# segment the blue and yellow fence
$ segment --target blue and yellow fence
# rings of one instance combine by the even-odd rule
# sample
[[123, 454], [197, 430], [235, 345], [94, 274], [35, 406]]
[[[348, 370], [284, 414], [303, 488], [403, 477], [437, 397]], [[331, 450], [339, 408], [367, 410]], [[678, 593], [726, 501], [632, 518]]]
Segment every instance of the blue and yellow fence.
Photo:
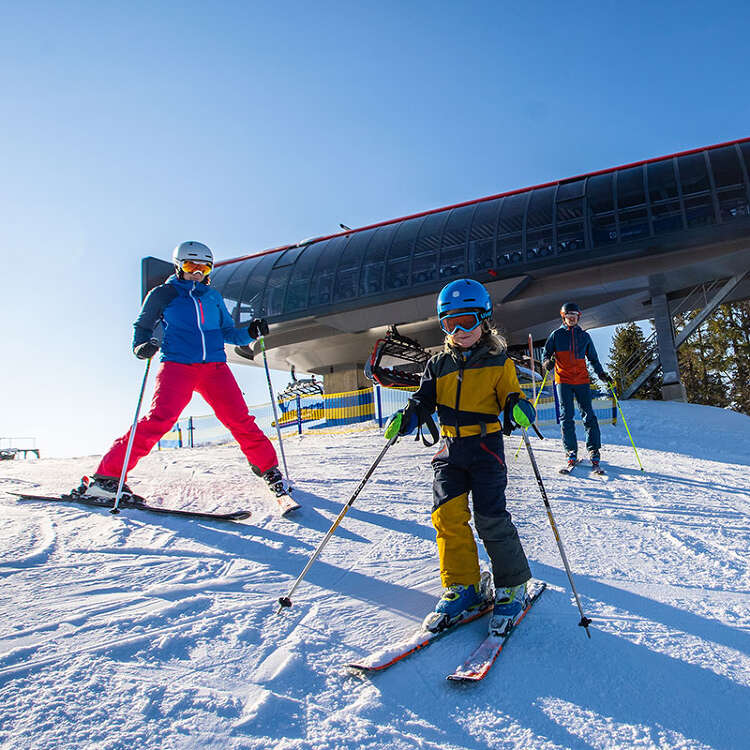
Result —
[[[309, 394], [280, 399], [278, 404], [279, 426], [287, 434], [331, 434], [381, 428], [393, 413], [404, 406], [415, 388], [386, 388], [376, 385], [375, 387], [337, 394]], [[160, 441], [159, 448], [196, 447], [234, 442], [231, 434], [214, 415], [181, 418], [171, 432]], [[600, 423], [616, 423], [616, 407], [610, 395], [592, 385], [593, 406]], [[248, 407], [259, 427], [272, 439], [277, 438], [271, 402]], [[546, 386], [537, 405], [537, 424], [542, 425], [553, 424], [557, 421], [552, 387]], [[532, 398], [532, 385], [522, 386], [528, 397]]]

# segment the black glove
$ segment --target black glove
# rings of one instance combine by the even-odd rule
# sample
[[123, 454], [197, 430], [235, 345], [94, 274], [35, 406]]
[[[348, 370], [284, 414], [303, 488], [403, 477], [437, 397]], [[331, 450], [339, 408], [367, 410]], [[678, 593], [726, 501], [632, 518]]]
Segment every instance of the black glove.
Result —
[[254, 360], [254, 354], [253, 349], [249, 346], [235, 346], [234, 350], [236, 354], [246, 359], [250, 360]]
[[604, 372], [603, 372], [599, 375], [600, 379], [610, 385], [613, 381], [613, 379], [608, 373]]
[[269, 334], [269, 327], [267, 321], [262, 318], [253, 318], [250, 322], [247, 329], [251, 337], [255, 340], [262, 336]]
[[159, 350], [159, 344], [154, 338], [152, 340], [136, 345], [133, 350], [136, 357], [143, 360], [152, 358]]
[[544, 371], [548, 373], [554, 369], [555, 363], [555, 359], [554, 354], [547, 358], [543, 361], [543, 365]]
[[402, 410], [403, 416], [402, 415], [401, 428], [399, 434], [404, 435], [408, 434], [418, 427], [419, 427], [422, 421], [419, 407], [418, 407], [417, 403], [410, 399]]

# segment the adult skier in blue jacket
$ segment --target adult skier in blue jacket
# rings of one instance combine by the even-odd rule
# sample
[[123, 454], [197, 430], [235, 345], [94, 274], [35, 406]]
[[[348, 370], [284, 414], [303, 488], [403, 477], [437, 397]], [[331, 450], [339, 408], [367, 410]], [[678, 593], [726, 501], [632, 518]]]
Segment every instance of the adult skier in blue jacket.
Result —
[[[286, 494], [287, 487], [279, 470], [276, 453], [270, 441], [258, 427], [226, 362], [224, 343], [246, 346], [269, 330], [264, 319], [254, 319], [247, 328], [236, 329], [220, 294], [209, 286], [209, 278], [213, 265], [213, 254], [207, 246], [198, 242], [182, 242], [173, 252], [175, 274], [149, 292], [134, 325], [133, 351], [141, 360], [153, 357], [161, 348], [153, 337], [157, 323], [162, 323], [164, 333], [161, 349], [161, 367], [156, 378], [156, 387], [149, 413], [138, 422], [127, 467], [129, 472], [173, 426], [195, 392], [200, 393], [214, 410], [217, 417], [232, 433], [255, 473], [262, 476], [276, 496]], [[116, 440], [102, 459], [92, 478], [85, 477], [77, 493], [89, 496], [115, 498], [130, 434], [129, 432]], [[125, 494], [133, 494], [125, 485]]]

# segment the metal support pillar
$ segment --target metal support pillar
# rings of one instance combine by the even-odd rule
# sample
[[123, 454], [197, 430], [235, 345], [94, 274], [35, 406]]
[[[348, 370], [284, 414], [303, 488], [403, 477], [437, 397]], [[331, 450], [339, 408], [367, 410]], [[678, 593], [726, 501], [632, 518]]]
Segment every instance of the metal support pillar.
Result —
[[663, 373], [662, 396], [664, 400], [686, 401], [686, 394], [683, 384], [681, 383], [673, 323], [664, 285], [664, 278], [660, 275], [649, 277], [649, 283], [654, 321], [657, 338], [658, 353]]

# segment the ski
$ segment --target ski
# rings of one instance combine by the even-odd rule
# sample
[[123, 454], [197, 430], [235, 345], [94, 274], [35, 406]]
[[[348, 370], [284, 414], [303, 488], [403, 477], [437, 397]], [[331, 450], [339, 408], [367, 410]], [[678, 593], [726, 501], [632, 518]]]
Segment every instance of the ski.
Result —
[[289, 494], [286, 493], [281, 495], [273, 495], [279, 507], [282, 517], [297, 510], [301, 507]]
[[476, 620], [491, 611], [494, 605], [494, 601], [489, 601], [485, 606], [442, 630], [435, 632], [421, 628], [410, 636], [403, 640], [364, 657], [360, 660], [346, 665], [351, 670], [362, 673], [378, 672], [384, 670], [414, 653], [421, 650], [442, 637], [455, 631], [458, 626]]
[[[150, 505], [141, 499], [134, 500], [128, 499], [121, 499], [119, 507], [125, 509], [132, 509], [165, 515], [199, 519], [214, 520], [239, 521], [251, 517], [251, 511], [242, 510], [226, 513], [216, 513], [182, 510], [166, 508]], [[14, 492], [10, 493], [25, 500], [56, 502], [71, 502], [89, 507], [110, 508], [114, 507], [114, 499], [97, 498], [68, 494], [64, 494], [57, 496], [48, 496]]]
[[558, 469], [559, 473], [566, 475], [570, 474], [576, 466], [580, 464], [580, 461], [576, 461], [576, 463], [572, 466], [568, 465], [567, 463]]
[[488, 635], [464, 663], [455, 669], [446, 679], [461, 682], [474, 682], [482, 680], [487, 674], [504, 647], [507, 641], [531, 608], [546, 588], [546, 583], [535, 581], [529, 595], [529, 601], [525, 609], [519, 614], [510, 631], [503, 636]]

